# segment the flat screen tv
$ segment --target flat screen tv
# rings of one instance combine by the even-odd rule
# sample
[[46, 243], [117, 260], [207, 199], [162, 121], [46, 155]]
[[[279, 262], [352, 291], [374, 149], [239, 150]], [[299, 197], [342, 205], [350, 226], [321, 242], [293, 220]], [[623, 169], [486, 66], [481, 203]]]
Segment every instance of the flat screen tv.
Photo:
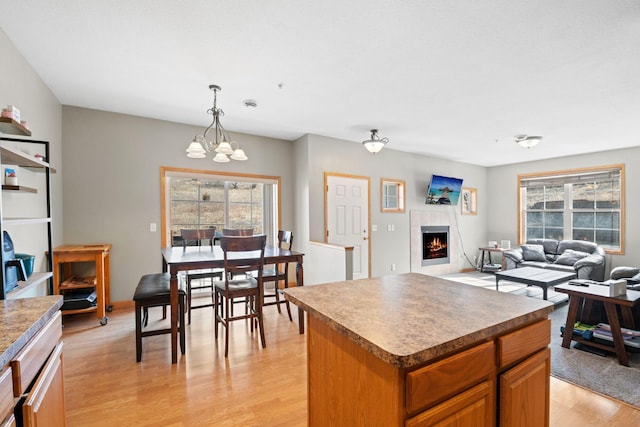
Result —
[[457, 205], [460, 195], [463, 180], [458, 178], [449, 177], [437, 175], [432, 175], [427, 195], [426, 204], [443, 205]]

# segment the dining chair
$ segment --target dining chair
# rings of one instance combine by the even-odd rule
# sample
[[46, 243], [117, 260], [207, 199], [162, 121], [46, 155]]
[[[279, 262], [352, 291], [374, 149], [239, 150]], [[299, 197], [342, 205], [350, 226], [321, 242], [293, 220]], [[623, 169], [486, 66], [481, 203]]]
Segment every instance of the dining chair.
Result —
[[[228, 357], [229, 335], [229, 322], [244, 319], [249, 319], [252, 333], [254, 329], [254, 320], [257, 320], [262, 346], [266, 347], [263, 323], [262, 308], [262, 301], [264, 256], [266, 241], [266, 235], [257, 235], [253, 236], [221, 236], [220, 245], [224, 255], [224, 263], [225, 273], [223, 281], [215, 281], [215, 325], [214, 330], [216, 340], [218, 336], [218, 325], [222, 324], [225, 328], [225, 357]], [[248, 302], [246, 312], [241, 315], [234, 315], [231, 311], [232, 301], [236, 298], [246, 298]], [[255, 272], [250, 276], [245, 274], [249, 272]]]
[[[185, 275], [187, 300], [186, 302], [188, 317], [188, 324], [191, 324], [191, 310], [201, 308], [214, 307], [214, 293], [213, 289], [214, 283], [214, 278], [222, 279], [224, 269], [200, 269], [187, 271]], [[213, 250], [216, 227], [211, 227], [202, 229], [181, 229], [180, 232], [183, 248], [185, 251], [187, 246], [200, 246], [204, 243], [209, 245]], [[211, 303], [192, 305], [193, 290], [204, 290], [210, 289]], [[191, 282], [197, 281], [196, 287]]]
[[[252, 236], [254, 232], [254, 228], [241, 228], [237, 229], [227, 228], [223, 228], [223, 236]], [[231, 301], [231, 316], [234, 312], [234, 305], [239, 303], [243, 303], [246, 305], [248, 301], [244, 299], [240, 301]], [[233, 275], [230, 277], [233, 278]]]
[[[284, 282], [284, 289], [288, 288], [288, 282], [289, 264], [284, 262], [283, 266], [278, 264], [266, 266], [263, 271], [263, 281], [264, 285], [263, 300], [267, 298], [272, 298], [275, 300], [268, 302], [263, 302], [263, 306], [276, 305], [279, 313], [281, 313], [280, 305], [285, 303], [290, 321], [292, 321], [292, 317], [290, 308], [289, 301], [284, 298], [280, 299], [280, 295], [282, 291], [279, 286], [280, 282]], [[291, 250], [293, 241], [293, 232], [279, 229], [278, 234], [278, 247], [287, 250]], [[273, 288], [271, 288], [270, 283], [273, 283]]]

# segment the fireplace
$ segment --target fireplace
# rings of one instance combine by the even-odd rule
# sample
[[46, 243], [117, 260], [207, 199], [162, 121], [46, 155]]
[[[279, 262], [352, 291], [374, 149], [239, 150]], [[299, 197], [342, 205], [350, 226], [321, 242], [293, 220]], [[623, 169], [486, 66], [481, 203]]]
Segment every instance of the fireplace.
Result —
[[421, 266], [427, 266], [449, 263], [449, 226], [421, 226], [422, 240], [422, 257]]

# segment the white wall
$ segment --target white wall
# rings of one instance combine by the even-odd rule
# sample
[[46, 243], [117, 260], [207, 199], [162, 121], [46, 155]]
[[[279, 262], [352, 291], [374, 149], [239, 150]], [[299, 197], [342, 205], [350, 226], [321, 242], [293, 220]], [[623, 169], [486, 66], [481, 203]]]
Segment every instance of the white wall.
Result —
[[[611, 267], [625, 265], [640, 266], [640, 218], [634, 214], [640, 210], [640, 200], [636, 195], [636, 189], [640, 180], [640, 171], [637, 166], [640, 162], [640, 147], [626, 149], [605, 151], [596, 153], [532, 162], [489, 168], [487, 178], [487, 188], [493, 189], [488, 198], [491, 208], [491, 214], [488, 219], [487, 227], [491, 240], [507, 239], [512, 241], [512, 246], [517, 244], [517, 199], [518, 195], [517, 182], [517, 174], [553, 171], [616, 164], [625, 164], [625, 197], [626, 203], [625, 240], [625, 253], [621, 255], [607, 255], [607, 277]], [[638, 141], [640, 145], [640, 136]]]

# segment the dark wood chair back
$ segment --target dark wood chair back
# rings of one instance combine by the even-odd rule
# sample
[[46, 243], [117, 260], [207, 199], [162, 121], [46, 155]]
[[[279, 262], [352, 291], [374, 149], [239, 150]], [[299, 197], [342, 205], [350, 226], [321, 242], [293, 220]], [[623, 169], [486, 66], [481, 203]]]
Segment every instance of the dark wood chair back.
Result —
[[[230, 273], [232, 277], [237, 274], [244, 274], [252, 272], [254, 276], [261, 284], [264, 265], [264, 254], [266, 243], [266, 235], [257, 235], [253, 236], [222, 236], [220, 240], [220, 246], [224, 254], [224, 267], [227, 273]], [[241, 255], [229, 257], [228, 254], [231, 253], [247, 253], [247, 259]], [[259, 252], [259, 256], [257, 253], [249, 254], [251, 252]]]
[[183, 249], [187, 246], [201, 246], [203, 241], [204, 242], [208, 241], [208, 243], [212, 248], [214, 244], [215, 233], [216, 229], [215, 227], [199, 229], [180, 229], [181, 234]]
[[[281, 313], [280, 305], [285, 303], [290, 321], [292, 321], [291, 311], [289, 301], [284, 298], [280, 299], [281, 288], [279, 284], [283, 281], [284, 288], [288, 288], [289, 263], [285, 263], [282, 265], [270, 265], [266, 266], [263, 272], [263, 283], [273, 282], [273, 288], [266, 284], [263, 294], [263, 306], [276, 305], [279, 313]], [[286, 230], [278, 230], [278, 247], [287, 250], [291, 250], [293, 241], [293, 232]], [[269, 302], [266, 301], [267, 298], [274, 298], [274, 300]]]
[[291, 250], [293, 241], [293, 234], [291, 231], [285, 230], [279, 230], [278, 233], [278, 246], [283, 249], [290, 250]]
[[223, 230], [223, 236], [252, 236], [254, 232], [253, 228], [231, 229], [226, 228], [224, 229]]

